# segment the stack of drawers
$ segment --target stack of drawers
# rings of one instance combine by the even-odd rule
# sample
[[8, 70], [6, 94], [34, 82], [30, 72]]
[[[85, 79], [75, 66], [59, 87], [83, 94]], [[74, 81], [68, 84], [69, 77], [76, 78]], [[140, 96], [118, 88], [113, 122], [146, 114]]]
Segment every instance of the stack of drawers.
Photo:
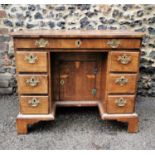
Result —
[[16, 54], [16, 67], [18, 83], [18, 89], [20, 104], [20, 113], [23, 114], [48, 114], [49, 110], [48, 83], [48, 63], [47, 59], [48, 57], [48, 53], [44, 51], [45, 52], [37, 51], [17, 51]]
[[132, 113], [134, 112], [136, 88], [137, 78], [138, 69], [139, 59], [139, 51], [110, 51], [108, 59], [108, 64], [107, 83], [107, 113], [114, 114], [123, 114]]

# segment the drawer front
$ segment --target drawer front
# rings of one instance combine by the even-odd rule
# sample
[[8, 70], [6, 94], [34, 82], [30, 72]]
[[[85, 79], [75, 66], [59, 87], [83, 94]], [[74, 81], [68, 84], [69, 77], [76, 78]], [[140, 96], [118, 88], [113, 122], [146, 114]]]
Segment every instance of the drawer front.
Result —
[[26, 51], [18, 52], [17, 50], [16, 55], [16, 68], [17, 72], [47, 72], [47, 52], [30, 52]]
[[48, 96], [20, 96], [20, 112], [23, 114], [48, 114]]
[[136, 88], [137, 76], [136, 74], [109, 74], [108, 85], [108, 92], [111, 93], [135, 93]]
[[139, 52], [129, 52], [121, 51], [123, 52], [112, 51], [114, 52], [110, 52], [110, 71], [123, 72], [137, 72], [138, 70], [139, 56]]
[[21, 94], [47, 94], [48, 92], [48, 77], [47, 75], [43, 75], [39, 74], [40, 75], [18, 75], [18, 92]]
[[133, 95], [111, 95], [109, 96], [108, 97], [107, 112], [109, 113], [116, 114], [131, 113], [135, 112], [134, 111], [135, 100], [135, 96]]
[[43, 38], [39, 39], [33, 38], [31, 39], [22, 38], [18, 39], [15, 39], [15, 47], [18, 48], [55, 48], [60, 49], [69, 48], [73, 49], [77, 48], [81, 49], [80, 48], [86, 49], [84, 48], [99, 49], [115, 49], [119, 48], [123, 49], [136, 49], [140, 48], [140, 43], [141, 43], [140, 39], [74, 39], [76, 38], [70, 39], [60, 39], [56, 38], [56, 39]]

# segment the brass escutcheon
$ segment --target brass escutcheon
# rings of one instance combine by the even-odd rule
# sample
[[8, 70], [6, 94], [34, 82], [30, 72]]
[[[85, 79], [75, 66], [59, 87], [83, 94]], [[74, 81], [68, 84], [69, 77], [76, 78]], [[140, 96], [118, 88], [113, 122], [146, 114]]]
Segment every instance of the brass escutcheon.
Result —
[[115, 39], [111, 39], [113, 40], [110, 40], [106, 43], [112, 48], [116, 48], [120, 45], [120, 41]]
[[125, 54], [121, 55], [120, 55], [117, 60], [119, 62], [124, 65], [129, 64], [131, 61], [131, 56], [129, 56]]
[[43, 48], [47, 46], [48, 44], [48, 40], [43, 39], [43, 38], [40, 39], [35, 41], [35, 45], [38, 47]]
[[60, 80], [60, 84], [63, 86], [65, 82], [63, 81], [65, 80]]
[[96, 96], [97, 91], [96, 88], [93, 88], [92, 91], [92, 95], [95, 96]]
[[115, 100], [116, 105], [120, 107], [124, 107], [127, 103], [127, 100], [122, 97], [120, 98]]
[[34, 87], [38, 85], [39, 81], [38, 79], [33, 76], [31, 78], [26, 80], [26, 83], [31, 86]]
[[28, 104], [33, 107], [37, 107], [38, 106], [40, 102], [39, 99], [35, 98], [32, 98], [32, 99], [28, 101]]
[[37, 63], [36, 62], [38, 59], [38, 57], [31, 53], [27, 55], [26, 55], [24, 59], [26, 61], [31, 64]]
[[128, 79], [126, 78], [124, 77], [126, 76], [121, 76], [121, 77], [116, 79], [115, 82], [115, 83], [120, 85], [121, 86], [122, 86], [128, 83]]

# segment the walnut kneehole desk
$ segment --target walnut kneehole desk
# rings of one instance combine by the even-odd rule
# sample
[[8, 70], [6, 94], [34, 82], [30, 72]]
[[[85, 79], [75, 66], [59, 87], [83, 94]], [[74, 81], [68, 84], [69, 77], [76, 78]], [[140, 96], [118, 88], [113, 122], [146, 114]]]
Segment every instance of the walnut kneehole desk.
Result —
[[57, 106], [75, 106], [79, 107], [84, 106], [98, 106], [101, 119], [106, 120], [115, 120], [128, 123], [128, 132], [133, 133], [138, 131], [138, 116], [135, 111], [135, 101], [137, 85], [140, 53], [141, 43], [143, 35], [142, 33], [126, 31], [105, 31], [95, 30], [91, 31], [81, 30], [70, 30], [66, 31], [60, 30], [32, 30], [30, 31], [25, 31], [13, 32], [12, 34], [14, 41], [14, 45], [16, 60], [16, 68], [17, 76], [20, 111], [16, 119], [17, 133], [22, 134], [26, 134], [28, 125], [41, 121], [54, 120], [55, 116], [55, 111]]

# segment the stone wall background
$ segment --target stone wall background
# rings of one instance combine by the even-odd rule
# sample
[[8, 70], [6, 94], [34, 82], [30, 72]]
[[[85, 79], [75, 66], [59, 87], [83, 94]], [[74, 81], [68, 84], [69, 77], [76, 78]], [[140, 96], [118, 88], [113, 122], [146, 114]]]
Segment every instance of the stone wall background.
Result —
[[140, 77], [138, 89], [138, 94], [145, 96], [155, 96], [155, 5], [116, 5], [80, 5], [82, 4], [76, 5], [13, 5], [1, 4], [0, 7], [0, 94], [11, 94], [16, 92], [15, 67], [15, 62], [13, 46], [12, 38], [9, 36], [9, 32], [24, 29], [36, 29], [40, 28], [47, 29], [104, 29], [102, 30], [111, 29], [124, 29], [137, 31], [141, 32], [145, 32], [145, 34], [142, 45], [141, 59], [140, 70]]

